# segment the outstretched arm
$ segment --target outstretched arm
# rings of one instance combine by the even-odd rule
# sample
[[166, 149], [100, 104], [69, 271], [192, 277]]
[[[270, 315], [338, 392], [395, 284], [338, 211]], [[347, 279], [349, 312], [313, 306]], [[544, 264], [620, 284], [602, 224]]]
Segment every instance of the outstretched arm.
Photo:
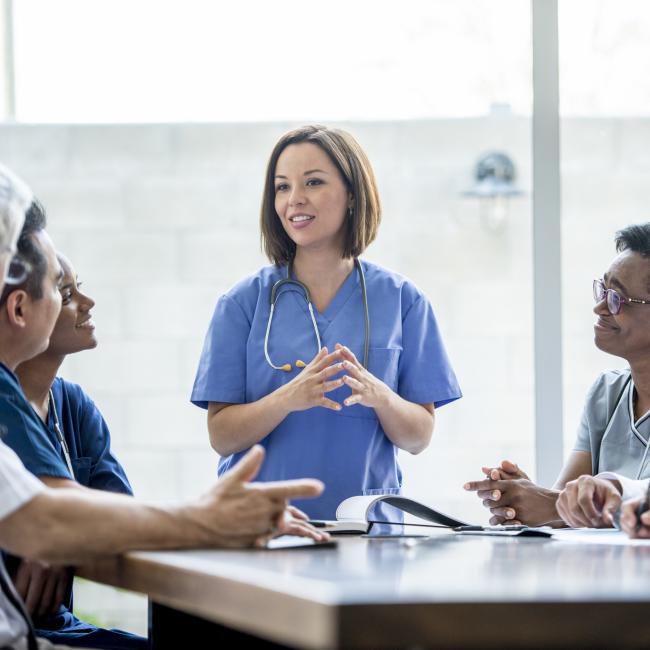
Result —
[[127, 496], [99, 491], [67, 488], [45, 490], [0, 522], [0, 546], [18, 555], [55, 563], [76, 563], [99, 555], [114, 554], [134, 549], [161, 549], [203, 547], [243, 547], [262, 543], [275, 534], [289, 533], [309, 536], [319, 541], [326, 537], [287, 510], [287, 501], [292, 498], [317, 496], [324, 489], [321, 482], [309, 479], [272, 483], [250, 484], [259, 470], [264, 456], [262, 447], [255, 447], [202, 498], [178, 507], [163, 507], [144, 503]]

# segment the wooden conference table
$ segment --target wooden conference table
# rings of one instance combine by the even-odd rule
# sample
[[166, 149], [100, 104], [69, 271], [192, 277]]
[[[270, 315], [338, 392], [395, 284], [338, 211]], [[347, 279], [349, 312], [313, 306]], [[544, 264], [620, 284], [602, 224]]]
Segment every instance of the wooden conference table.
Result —
[[613, 533], [601, 543], [548, 539], [441, 535], [427, 540], [339, 538], [337, 548], [260, 551], [206, 551], [136, 552], [83, 567], [79, 574], [96, 581], [148, 594], [151, 604], [153, 648], [270, 648], [285, 647], [318, 649], [505, 648], [627, 648], [650, 647], [650, 545], [626, 545]]

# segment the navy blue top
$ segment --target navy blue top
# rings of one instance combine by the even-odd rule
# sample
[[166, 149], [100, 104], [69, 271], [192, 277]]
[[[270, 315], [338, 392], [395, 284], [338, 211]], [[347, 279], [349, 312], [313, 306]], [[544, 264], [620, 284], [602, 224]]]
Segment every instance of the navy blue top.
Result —
[[[37, 476], [73, 479], [86, 487], [132, 495], [132, 489], [123, 468], [110, 450], [110, 432], [100, 412], [94, 403], [78, 385], [57, 377], [52, 386], [55, 407], [62, 433], [67, 443], [75, 476], [71, 478], [54, 425], [55, 421], [53, 409], [49, 408], [47, 425], [43, 423], [26, 398], [15, 374], [0, 363], [0, 420], [4, 432], [3, 441], [15, 451], [29, 471]], [[82, 624], [71, 614], [72, 600], [71, 595], [67, 607], [62, 606], [57, 615], [37, 621], [37, 628], [52, 630], [73, 630]], [[83, 624], [85, 630], [89, 624]]]
[[[54, 402], [61, 429], [68, 445], [76, 481], [85, 486], [90, 488], [132, 495], [133, 491], [123, 468], [111, 451], [111, 442], [109, 429], [101, 413], [93, 401], [85, 393], [80, 386], [57, 377], [52, 386]], [[54, 414], [51, 408], [48, 413], [48, 431], [56, 436], [54, 425]], [[59, 444], [58, 449], [62, 452]], [[63, 458], [60, 452], [59, 457]]]
[[3, 441], [15, 451], [29, 471], [37, 476], [72, 479], [89, 488], [118, 492], [131, 495], [132, 490], [123, 468], [110, 450], [110, 432], [100, 412], [94, 403], [78, 385], [57, 377], [52, 386], [55, 407], [63, 435], [67, 443], [75, 476], [71, 477], [65, 461], [63, 450], [56, 433], [53, 409], [49, 408], [47, 426], [42, 422], [25, 397], [16, 376], [0, 363], [0, 418], [7, 431]]

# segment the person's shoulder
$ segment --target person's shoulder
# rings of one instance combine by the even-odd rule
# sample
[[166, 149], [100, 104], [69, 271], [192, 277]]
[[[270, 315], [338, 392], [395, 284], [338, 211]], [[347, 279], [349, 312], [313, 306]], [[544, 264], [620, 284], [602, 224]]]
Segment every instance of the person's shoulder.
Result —
[[393, 270], [375, 263], [365, 260], [361, 261], [368, 287], [377, 288], [400, 295], [402, 302], [409, 306], [420, 299], [426, 299], [424, 292], [414, 283], [407, 277]]
[[631, 377], [631, 372], [629, 368], [623, 369], [613, 369], [604, 371], [600, 373], [593, 384], [594, 388], [598, 388], [603, 391], [610, 392], [618, 388], [622, 388], [627, 384]]
[[16, 375], [2, 364], [0, 364], [0, 412], [4, 413], [8, 410], [16, 408], [29, 412], [34, 412], [26, 398]]
[[266, 292], [270, 293], [273, 284], [283, 277], [282, 271], [287, 267], [279, 267], [275, 265], [267, 265], [240, 280], [227, 291], [223, 295], [224, 298], [234, 301], [238, 304], [246, 311], [257, 304], [260, 294]]
[[0, 372], [0, 418], [10, 431], [8, 438], [12, 440], [26, 432], [42, 432], [43, 427], [39, 417], [26, 398], [15, 374], [14, 374], [3, 366]]
[[78, 384], [67, 380], [57, 375], [52, 385], [52, 392], [55, 397], [60, 396], [76, 403], [81, 402], [90, 401], [90, 399], [82, 387]]
[[608, 370], [600, 373], [592, 385], [587, 396], [587, 401], [593, 402], [595, 401], [616, 399], [616, 397], [621, 395], [623, 391], [629, 383], [631, 376], [631, 372], [629, 368], [626, 369], [618, 369]]
[[0, 363], [0, 395], [12, 396], [18, 393], [22, 396], [23, 394], [18, 380], [15, 374], [4, 365], [5, 364]]

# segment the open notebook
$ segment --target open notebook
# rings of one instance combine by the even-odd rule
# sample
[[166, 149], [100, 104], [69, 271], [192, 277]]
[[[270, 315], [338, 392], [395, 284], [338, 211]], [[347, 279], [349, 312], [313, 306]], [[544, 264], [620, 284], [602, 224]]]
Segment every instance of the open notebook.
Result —
[[435, 526], [454, 528], [468, 525], [467, 523], [443, 513], [422, 503], [406, 497], [394, 495], [372, 495], [368, 496], [356, 496], [350, 497], [339, 504], [336, 513], [336, 520], [322, 520], [312, 521], [313, 524], [333, 534], [367, 534], [374, 523], [393, 523], [402, 525], [402, 521], [391, 522], [383, 520], [373, 520], [370, 516], [373, 506], [380, 502], [390, 505], [404, 512], [417, 517]]

